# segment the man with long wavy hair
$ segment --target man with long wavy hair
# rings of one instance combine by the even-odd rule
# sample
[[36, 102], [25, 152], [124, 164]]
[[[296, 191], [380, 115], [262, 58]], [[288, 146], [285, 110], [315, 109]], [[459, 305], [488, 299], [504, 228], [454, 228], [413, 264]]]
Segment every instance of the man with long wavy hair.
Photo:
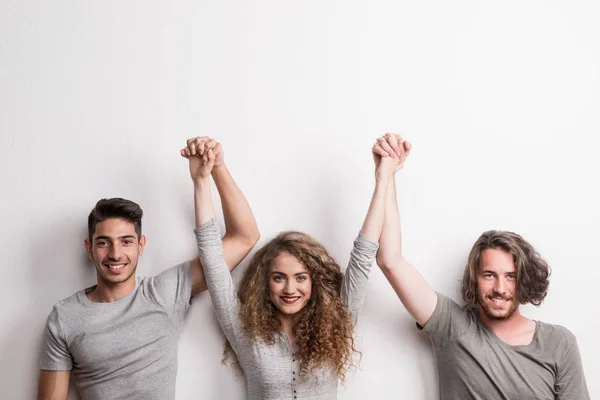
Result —
[[[462, 307], [447, 297], [434, 291], [416, 269], [402, 255], [400, 223], [393, 179], [386, 203], [384, 225], [380, 240], [377, 262], [406, 309], [432, 341], [438, 365], [440, 400], [461, 400], [468, 399], [485, 400], [532, 399], [589, 400], [581, 359], [575, 337], [566, 328], [528, 319], [520, 313], [519, 305], [529, 303], [540, 305], [548, 291], [550, 268], [530, 244], [517, 234], [503, 231], [488, 231], [481, 235], [470, 252], [461, 287], [462, 297], [467, 304]], [[398, 135], [386, 134], [372, 147], [375, 160], [393, 154], [402, 159], [411, 146]]]

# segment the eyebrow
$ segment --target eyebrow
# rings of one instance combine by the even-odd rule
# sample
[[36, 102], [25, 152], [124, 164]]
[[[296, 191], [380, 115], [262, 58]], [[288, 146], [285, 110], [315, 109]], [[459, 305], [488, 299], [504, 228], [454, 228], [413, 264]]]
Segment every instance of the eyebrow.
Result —
[[[308, 276], [309, 272], [308, 271], [304, 271], [295, 274], [292, 276], [297, 276], [307, 274]], [[277, 271], [274, 271], [270, 273], [279, 275], [288, 276], [285, 273]]]
[[[118, 240], [127, 239], [136, 239], [136, 236], [134, 235], [126, 235], [122, 236], [120, 236], [116, 239]], [[95, 238], [94, 237], [94, 241], [101, 240], [111, 240], [112, 238], [108, 236], [99, 236]]]
[[[483, 270], [479, 272], [482, 274], [488, 274], [498, 275], [498, 273], [494, 271], [490, 270]], [[510, 271], [512, 272], [507, 272], [503, 274], [510, 275], [516, 275], [517, 272], [515, 271]]]

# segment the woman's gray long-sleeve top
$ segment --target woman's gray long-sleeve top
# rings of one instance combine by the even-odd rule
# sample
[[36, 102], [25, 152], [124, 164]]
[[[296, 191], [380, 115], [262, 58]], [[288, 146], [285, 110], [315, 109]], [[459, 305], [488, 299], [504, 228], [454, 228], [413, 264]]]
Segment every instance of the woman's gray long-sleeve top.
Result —
[[[208, 288], [219, 323], [232, 347], [245, 374], [247, 380], [248, 400], [310, 399], [319, 400], [336, 398], [338, 378], [327, 369], [318, 370], [316, 379], [311, 373], [304, 381], [299, 376], [299, 363], [295, 358], [287, 335], [283, 333], [275, 334], [275, 344], [267, 344], [260, 340], [251, 341], [244, 332], [239, 315], [240, 304], [232, 278], [224, 259], [223, 250], [219, 229], [215, 221], [211, 220], [195, 230], [200, 258]], [[342, 281], [341, 295], [348, 306], [354, 322], [363, 304], [367, 290], [368, 276], [379, 245], [368, 240], [359, 233], [352, 250], [350, 260]]]

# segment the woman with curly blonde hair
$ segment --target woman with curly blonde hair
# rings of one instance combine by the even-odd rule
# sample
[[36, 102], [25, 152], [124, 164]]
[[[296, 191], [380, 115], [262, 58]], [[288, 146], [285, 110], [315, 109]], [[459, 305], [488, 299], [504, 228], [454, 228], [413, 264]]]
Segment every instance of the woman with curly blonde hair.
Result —
[[309, 236], [299, 232], [283, 232], [270, 241], [255, 254], [243, 278], [238, 295], [225, 261], [219, 231], [214, 219], [209, 180], [214, 157], [212, 150], [206, 147], [198, 149], [188, 149], [191, 171], [201, 170], [191, 175], [201, 177], [195, 181], [197, 195], [195, 201], [197, 242], [207, 284], [218, 320], [246, 378], [249, 399], [336, 399], [338, 380], [343, 380], [354, 353], [353, 326], [366, 294], [368, 275], [376, 255], [383, 224], [386, 193], [394, 173], [402, 166], [395, 154], [381, 158], [376, 169], [375, 188], [364, 223], [355, 241], [348, 266], [344, 274], [323, 246]]

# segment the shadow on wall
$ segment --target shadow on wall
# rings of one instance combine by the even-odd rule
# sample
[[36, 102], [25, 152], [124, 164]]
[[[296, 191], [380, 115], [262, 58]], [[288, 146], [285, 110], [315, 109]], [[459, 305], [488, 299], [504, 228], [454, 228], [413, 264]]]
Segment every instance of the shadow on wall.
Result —
[[[83, 241], [87, 234], [83, 225], [72, 216], [60, 220], [48, 221], [37, 228], [31, 236], [22, 239], [22, 243], [27, 243], [29, 247], [24, 250], [28, 257], [24, 267], [24, 282], [18, 292], [22, 307], [14, 311], [20, 314], [14, 318], [8, 337], [2, 338], [0, 348], [0, 354], [12, 361], [12, 368], [5, 370], [4, 375], [6, 382], [20, 383], [25, 390], [23, 398], [36, 398], [37, 382], [39, 374], [39, 363], [46, 320], [55, 303], [94, 282], [94, 269], [90, 264], [83, 249]], [[72, 395], [68, 399], [79, 399]]]

